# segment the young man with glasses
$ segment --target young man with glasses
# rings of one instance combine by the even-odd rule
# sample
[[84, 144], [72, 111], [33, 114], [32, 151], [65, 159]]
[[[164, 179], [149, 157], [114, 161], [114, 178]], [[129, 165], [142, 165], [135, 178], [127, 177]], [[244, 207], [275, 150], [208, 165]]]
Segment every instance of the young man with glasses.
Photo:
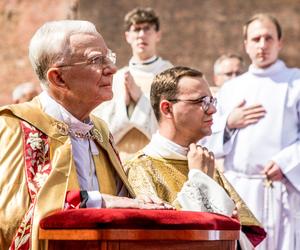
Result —
[[171, 207], [159, 202], [157, 203], [148, 198], [130, 199], [122, 196], [134, 195], [112, 143], [112, 139], [105, 123], [100, 119], [90, 116], [90, 112], [99, 104], [112, 98], [112, 76], [116, 71], [115, 56], [107, 47], [103, 39], [92, 23], [85, 21], [56, 21], [47, 23], [37, 30], [30, 42], [29, 55], [33, 67], [40, 81], [44, 91], [30, 102], [2, 107], [0, 111], [0, 209], [0, 243], [1, 249], [40, 249], [38, 238], [39, 221], [47, 214], [55, 210], [81, 208], [87, 207], [164, 209]]
[[151, 83], [155, 75], [172, 66], [170, 62], [164, 60], [157, 55], [157, 45], [161, 38], [159, 18], [151, 8], [135, 8], [125, 16], [125, 37], [132, 50], [132, 57], [129, 62], [129, 65], [119, 70], [115, 75], [113, 81], [113, 86], [114, 98], [110, 101], [99, 106], [93, 113], [102, 118], [108, 123], [115, 140], [121, 159], [126, 159], [146, 145], [157, 128], [157, 122], [153, 113], [149, 100], [149, 96]]
[[[214, 166], [214, 155], [208, 149], [195, 144], [202, 138], [211, 134], [211, 127], [213, 123], [213, 115], [216, 111], [216, 99], [212, 97], [208, 85], [201, 72], [187, 67], [178, 66], [167, 70], [156, 76], [152, 84], [150, 97], [152, 106], [158, 122], [158, 132], [152, 136], [151, 142], [147, 145], [130, 160], [125, 163], [125, 167], [129, 182], [136, 193], [141, 195], [145, 194], [151, 197], [158, 197], [184, 210], [214, 212], [231, 216], [236, 205], [242, 226], [257, 226], [262, 234], [264, 234], [257, 221], [234, 190], [218, 170]], [[243, 237], [243, 245], [251, 244], [247, 239]]]
[[279, 23], [274, 17], [267, 14], [257, 14], [247, 21], [244, 27], [244, 43], [246, 51], [252, 62], [247, 72], [238, 77], [231, 80], [224, 85], [219, 92], [218, 99], [218, 104], [213, 133], [206, 145], [219, 157], [225, 156], [224, 166], [225, 174], [232, 184], [247, 203], [255, 215], [266, 228], [268, 236], [259, 249], [269, 250], [274, 249], [278, 250], [285, 249], [294, 250], [299, 249], [300, 216], [298, 211], [300, 206], [300, 157], [300, 70], [296, 68], [289, 68], [279, 58], [279, 53], [283, 46], [282, 31]]

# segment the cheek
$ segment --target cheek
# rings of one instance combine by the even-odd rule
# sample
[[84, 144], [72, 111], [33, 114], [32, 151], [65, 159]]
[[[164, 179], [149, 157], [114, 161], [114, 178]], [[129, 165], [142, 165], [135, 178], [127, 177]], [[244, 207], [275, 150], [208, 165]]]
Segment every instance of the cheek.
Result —
[[229, 76], [223, 75], [222, 78], [223, 81], [229, 80], [231, 78]]
[[92, 71], [85, 75], [85, 77], [83, 77], [84, 81], [91, 86], [98, 86], [101, 81], [102, 75], [102, 71], [100, 69], [96, 69]]
[[156, 37], [153, 37], [151, 40], [153, 45], [157, 44], [159, 41], [160, 40]]
[[280, 50], [280, 48], [276, 45], [274, 46], [273, 47], [273, 55], [276, 56], [279, 54]]
[[255, 51], [255, 46], [248, 46], [248, 50], [247, 51], [250, 55], [254, 53], [253, 52]]
[[85, 88], [82, 86], [85, 86], [89, 76], [90, 75], [86, 74], [79, 69], [76, 72], [75, 70], [70, 74], [69, 74], [68, 78], [70, 87], [77, 88]]
[[127, 43], [131, 44], [133, 40], [133, 35], [132, 37], [131, 33], [127, 32], [126, 31], [125, 36]]
[[201, 123], [203, 118], [204, 114], [201, 107], [198, 106], [194, 108], [186, 109], [184, 112], [186, 117], [185, 117], [189, 123], [191, 123], [195, 126], [199, 126], [199, 123]]
[[251, 43], [247, 43], [247, 46], [246, 44], [245, 49], [248, 55], [251, 57], [251, 55], [255, 52], [255, 48], [256, 48], [255, 44]]

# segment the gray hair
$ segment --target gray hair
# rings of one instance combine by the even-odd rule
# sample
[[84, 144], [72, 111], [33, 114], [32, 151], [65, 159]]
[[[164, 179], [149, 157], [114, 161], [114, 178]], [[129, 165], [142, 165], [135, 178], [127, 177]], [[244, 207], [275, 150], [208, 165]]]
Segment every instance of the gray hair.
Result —
[[15, 102], [22, 98], [25, 95], [30, 92], [37, 90], [37, 88], [35, 84], [31, 82], [25, 82], [20, 84], [13, 90], [12, 95], [12, 100]]
[[69, 55], [72, 53], [71, 49], [69, 45], [69, 39], [71, 35], [80, 33], [84, 33], [99, 34], [96, 29], [95, 25], [90, 22], [86, 21], [74, 20], [63, 20], [57, 21], [48, 22], [39, 28], [33, 36], [30, 42], [29, 47], [29, 58], [33, 68], [39, 79], [42, 85], [43, 90], [48, 88], [47, 73], [49, 67], [56, 63], [62, 63], [67, 55]]
[[224, 54], [217, 58], [216, 62], [215, 60], [213, 71], [214, 69], [214, 75], [218, 75], [222, 73], [221, 64], [224, 61], [228, 59], [235, 59], [239, 60], [242, 66], [243, 66], [243, 60], [241, 56], [235, 54], [227, 53], [229, 54]]

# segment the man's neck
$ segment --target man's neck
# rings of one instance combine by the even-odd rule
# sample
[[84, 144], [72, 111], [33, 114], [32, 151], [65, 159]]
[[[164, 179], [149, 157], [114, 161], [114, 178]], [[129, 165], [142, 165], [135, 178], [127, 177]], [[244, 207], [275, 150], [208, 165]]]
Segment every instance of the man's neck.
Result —
[[188, 154], [188, 149], [187, 147], [183, 147], [168, 139], [164, 136], [160, 135], [159, 131], [153, 135], [152, 136], [150, 143], [143, 149], [143, 152], [147, 155], [151, 157], [179, 160], [186, 160], [187, 152]]
[[71, 100], [71, 101], [66, 97], [55, 96], [49, 91], [48, 90], [48, 95], [66, 110], [72, 115], [80, 121], [84, 122], [85, 121], [88, 119], [89, 119], [89, 115], [92, 110], [93, 109], [87, 108], [89, 109], [83, 109], [83, 105], [77, 102]]
[[78, 105], [71, 102], [70, 103], [64, 102], [57, 102], [61, 105], [71, 114], [80, 121], [83, 122], [84, 122], [89, 119], [89, 115], [91, 111], [91, 109], [87, 109], [83, 110], [82, 105], [78, 104]]
[[173, 142], [183, 147], [187, 147], [193, 142], [188, 139], [189, 138], [185, 138], [181, 135], [178, 135], [178, 134], [175, 129], [172, 129], [172, 127], [163, 125], [165, 126], [163, 126], [159, 127], [159, 134], [164, 137]]
[[152, 59], [153, 58], [157, 57], [156, 54], [156, 53], [147, 54], [141, 53], [133, 53], [133, 57], [132, 57], [135, 62], [137, 62], [141, 63], [146, 62]]
[[253, 64], [255, 68], [264, 70], [265, 69], [266, 69], [270, 67], [276, 63], [278, 59], [277, 58], [274, 62], [264, 65], [260, 65], [254, 64], [252, 61], [252, 66]]

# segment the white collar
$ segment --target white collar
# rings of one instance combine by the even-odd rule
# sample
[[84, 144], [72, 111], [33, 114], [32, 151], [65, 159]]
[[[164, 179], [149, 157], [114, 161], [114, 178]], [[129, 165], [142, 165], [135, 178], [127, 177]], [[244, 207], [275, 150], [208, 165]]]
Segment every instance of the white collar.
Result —
[[150, 58], [146, 60], [142, 61], [140, 61], [136, 59], [133, 57], [130, 59], [129, 64], [130, 65], [149, 65], [153, 63], [159, 59], [159, 57], [155, 55]]
[[281, 71], [286, 68], [286, 67], [283, 61], [279, 60], [277, 60], [277, 61], [267, 68], [259, 68], [252, 64], [249, 67], [249, 72], [256, 75], [263, 76], [268, 76], [273, 75]]
[[49, 95], [46, 91], [44, 91], [38, 96], [42, 106], [43, 111], [57, 120], [62, 121], [68, 125], [70, 134], [74, 137], [80, 138], [84, 138], [84, 136], [89, 134], [89, 132], [93, 127], [93, 123], [89, 120], [88, 119], [87, 123], [82, 122], [76, 118], [61, 105], [52, 98]]
[[180, 160], [187, 160], [187, 158], [188, 148], [184, 147], [183, 147], [164, 137], [157, 132], [152, 137], [150, 142], [143, 150], [144, 153], [152, 157]]

